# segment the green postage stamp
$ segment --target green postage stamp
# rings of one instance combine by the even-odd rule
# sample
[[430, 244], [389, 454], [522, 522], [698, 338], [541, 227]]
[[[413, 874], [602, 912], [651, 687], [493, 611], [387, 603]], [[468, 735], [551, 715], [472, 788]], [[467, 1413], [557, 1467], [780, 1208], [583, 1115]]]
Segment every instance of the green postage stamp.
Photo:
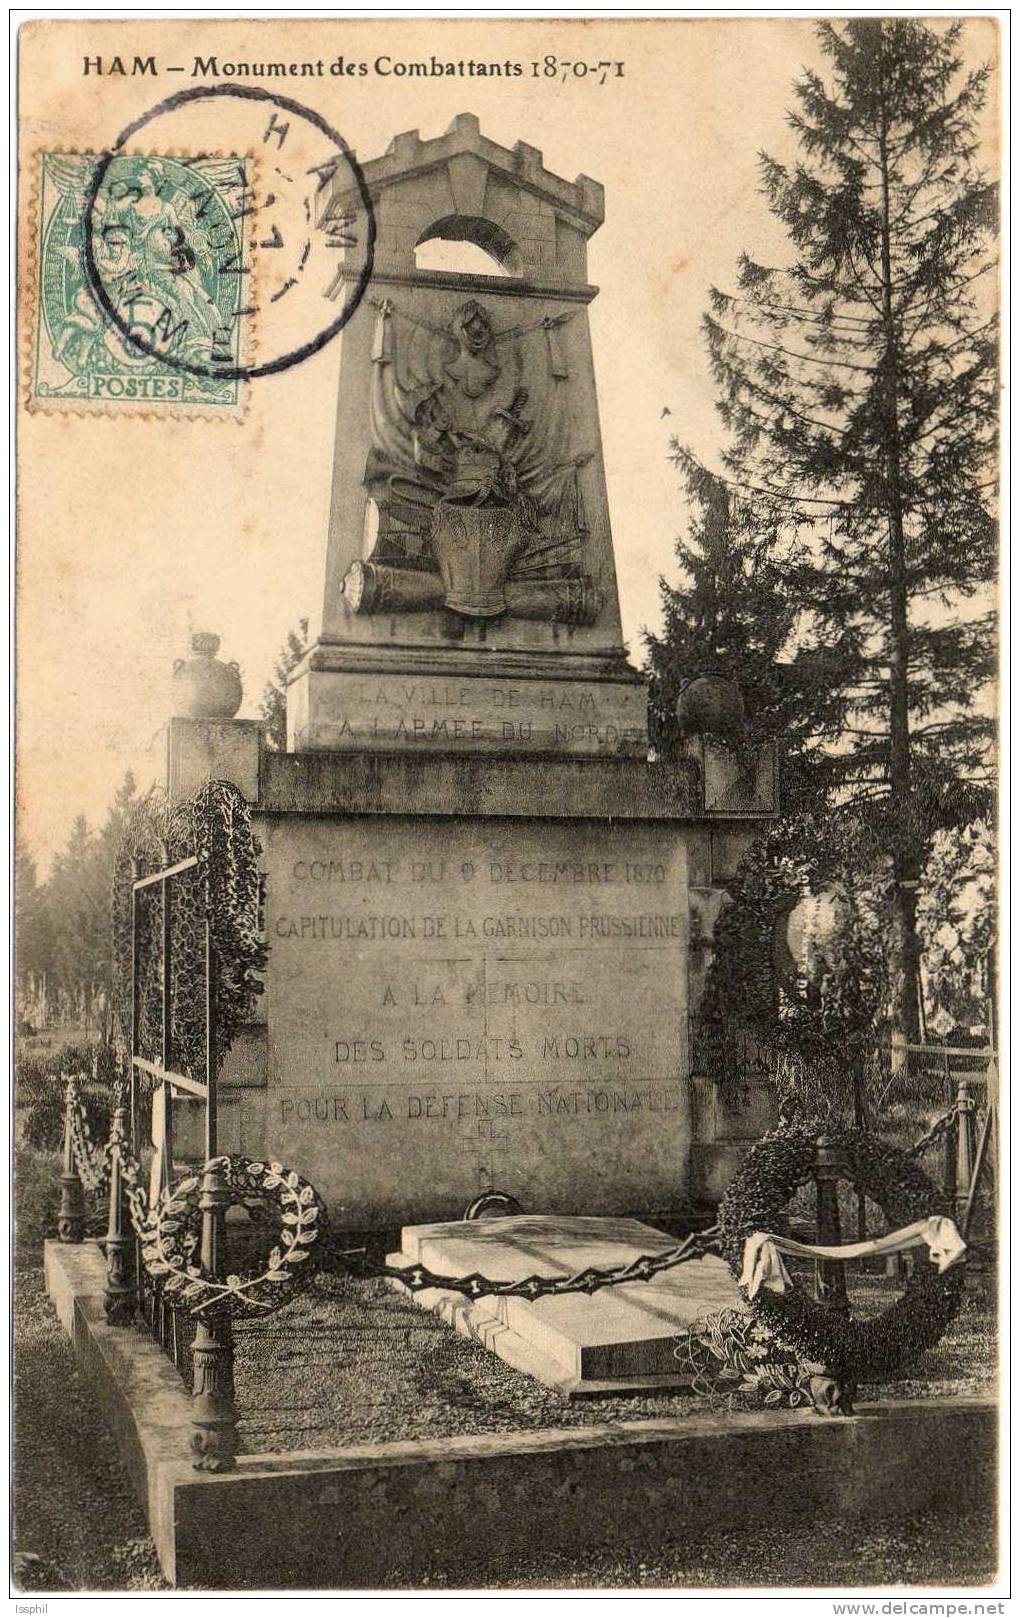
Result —
[[55, 410], [150, 411], [164, 409], [209, 416], [236, 415], [241, 410], [251, 336], [250, 246], [244, 229], [253, 209], [250, 158], [46, 153], [40, 154], [32, 244], [35, 256], [31, 281], [35, 296], [29, 388], [29, 408]]

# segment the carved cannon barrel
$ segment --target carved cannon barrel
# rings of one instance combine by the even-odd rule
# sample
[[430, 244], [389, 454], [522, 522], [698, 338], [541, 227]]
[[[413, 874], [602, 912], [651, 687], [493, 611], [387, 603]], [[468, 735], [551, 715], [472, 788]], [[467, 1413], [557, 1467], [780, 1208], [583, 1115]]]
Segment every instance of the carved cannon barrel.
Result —
[[[446, 593], [442, 579], [433, 572], [369, 562], [356, 562], [349, 569], [344, 581], [344, 594], [350, 608], [357, 614], [375, 614], [396, 611], [428, 611], [445, 605]], [[603, 606], [603, 595], [594, 581], [586, 577], [542, 581], [511, 581], [505, 587], [506, 610], [516, 617], [586, 627], [596, 622]]]

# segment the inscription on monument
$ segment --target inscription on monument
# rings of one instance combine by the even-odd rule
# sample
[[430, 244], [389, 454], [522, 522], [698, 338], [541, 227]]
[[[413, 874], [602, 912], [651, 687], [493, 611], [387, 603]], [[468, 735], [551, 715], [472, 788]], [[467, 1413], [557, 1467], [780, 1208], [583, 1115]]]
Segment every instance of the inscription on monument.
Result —
[[399, 1218], [457, 1213], [487, 1183], [512, 1192], [533, 1209], [648, 1206], [649, 1192], [664, 1204], [675, 1196], [688, 1133], [685, 1032], [687, 893], [683, 850], [674, 831], [544, 823], [377, 821], [279, 823], [268, 828], [268, 929], [272, 952], [269, 1013], [271, 1093], [267, 1148], [311, 1175], [329, 1196]]
[[341, 749], [352, 746], [407, 747], [428, 750], [513, 751], [516, 747], [568, 753], [629, 753], [647, 748], [645, 693], [640, 684], [592, 684], [569, 680], [488, 680], [477, 677], [370, 677], [336, 672], [321, 697], [317, 713], [317, 746]]

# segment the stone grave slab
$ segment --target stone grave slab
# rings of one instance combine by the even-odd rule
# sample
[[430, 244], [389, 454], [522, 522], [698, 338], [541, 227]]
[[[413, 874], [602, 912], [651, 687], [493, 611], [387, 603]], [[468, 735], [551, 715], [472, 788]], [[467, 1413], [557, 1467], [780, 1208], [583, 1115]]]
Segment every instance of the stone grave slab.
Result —
[[[675, 1267], [648, 1281], [530, 1301], [521, 1298], [487, 1297], [474, 1301], [454, 1291], [432, 1289], [413, 1294], [414, 1300], [512, 1365], [569, 1396], [685, 1387], [690, 1381], [674, 1353], [675, 1341], [695, 1320], [719, 1309], [742, 1306], [742, 1299], [724, 1261], [709, 1255]], [[573, 1274], [588, 1267], [609, 1268], [671, 1248], [677, 1239], [632, 1218], [576, 1217], [546, 1214], [404, 1226], [400, 1249], [387, 1262], [408, 1267], [418, 1262], [439, 1273], [513, 1279]]]

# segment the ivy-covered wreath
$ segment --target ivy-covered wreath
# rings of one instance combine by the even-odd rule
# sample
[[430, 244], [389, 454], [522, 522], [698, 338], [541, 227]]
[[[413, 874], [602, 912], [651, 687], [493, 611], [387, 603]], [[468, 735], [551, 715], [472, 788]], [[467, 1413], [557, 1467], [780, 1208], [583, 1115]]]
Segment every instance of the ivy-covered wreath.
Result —
[[[132, 808], [115, 861], [113, 895], [113, 1001], [124, 1044], [135, 1040], [135, 1053], [197, 1078], [204, 1077], [207, 1048], [205, 1019], [206, 921], [210, 925], [217, 969], [215, 1034], [217, 1061], [229, 1049], [240, 1028], [252, 1018], [268, 955], [259, 924], [259, 844], [252, 831], [250, 808], [234, 784], [217, 780], [205, 782], [192, 797], [172, 805], [155, 789]], [[198, 864], [174, 877], [171, 900], [155, 886], [144, 895], [133, 895], [134, 881], [192, 856]], [[163, 1028], [162, 978], [164, 970], [164, 927], [169, 926], [171, 985], [169, 1030]], [[169, 1032], [170, 1050], [164, 1050], [164, 1035]]]
[[325, 1208], [314, 1186], [276, 1162], [264, 1163], [241, 1157], [225, 1157], [219, 1160], [225, 1173], [230, 1204], [244, 1206], [260, 1224], [264, 1215], [279, 1214], [281, 1225], [280, 1238], [268, 1256], [265, 1270], [255, 1276], [232, 1274], [220, 1279], [209, 1276], [196, 1261], [201, 1236], [200, 1175], [187, 1176], [166, 1191], [151, 1216], [142, 1253], [147, 1273], [159, 1282], [163, 1296], [178, 1305], [191, 1305], [194, 1314], [216, 1305], [226, 1305], [233, 1314], [259, 1315], [279, 1308], [310, 1280], [321, 1258], [321, 1243], [316, 1246], [325, 1226]]
[[[754, 1231], [789, 1235], [785, 1209], [797, 1190], [812, 1178], [818, 1134], [822, 1132], [834, 1144], [849, 1179], [880, 1207], [891, 1230], [949, 1210], [941, 1196], [910, 1155], [859, 1129], [835, 1125], [800, 1124], [776, 1129], [751, 1148], [735, 1174], [720, 1209], [721, 1251], [736, 1279], [741, 1274], [745, 1241]], [[779, 1338], [793, 1346], [805, 1361], [820, 1363], [848, 1386], [890, 1378], [940, 1339], [958, 1309], [964, 1282], [960, 1265], [939, 1274], [931, 1265], [918, 1261], [901, 1297], [881, 1314], [860, 1322], [819, 1305], [795, 1284], [781, 1295], [763, 1288], [749, 1304], [751, 1311]]]

